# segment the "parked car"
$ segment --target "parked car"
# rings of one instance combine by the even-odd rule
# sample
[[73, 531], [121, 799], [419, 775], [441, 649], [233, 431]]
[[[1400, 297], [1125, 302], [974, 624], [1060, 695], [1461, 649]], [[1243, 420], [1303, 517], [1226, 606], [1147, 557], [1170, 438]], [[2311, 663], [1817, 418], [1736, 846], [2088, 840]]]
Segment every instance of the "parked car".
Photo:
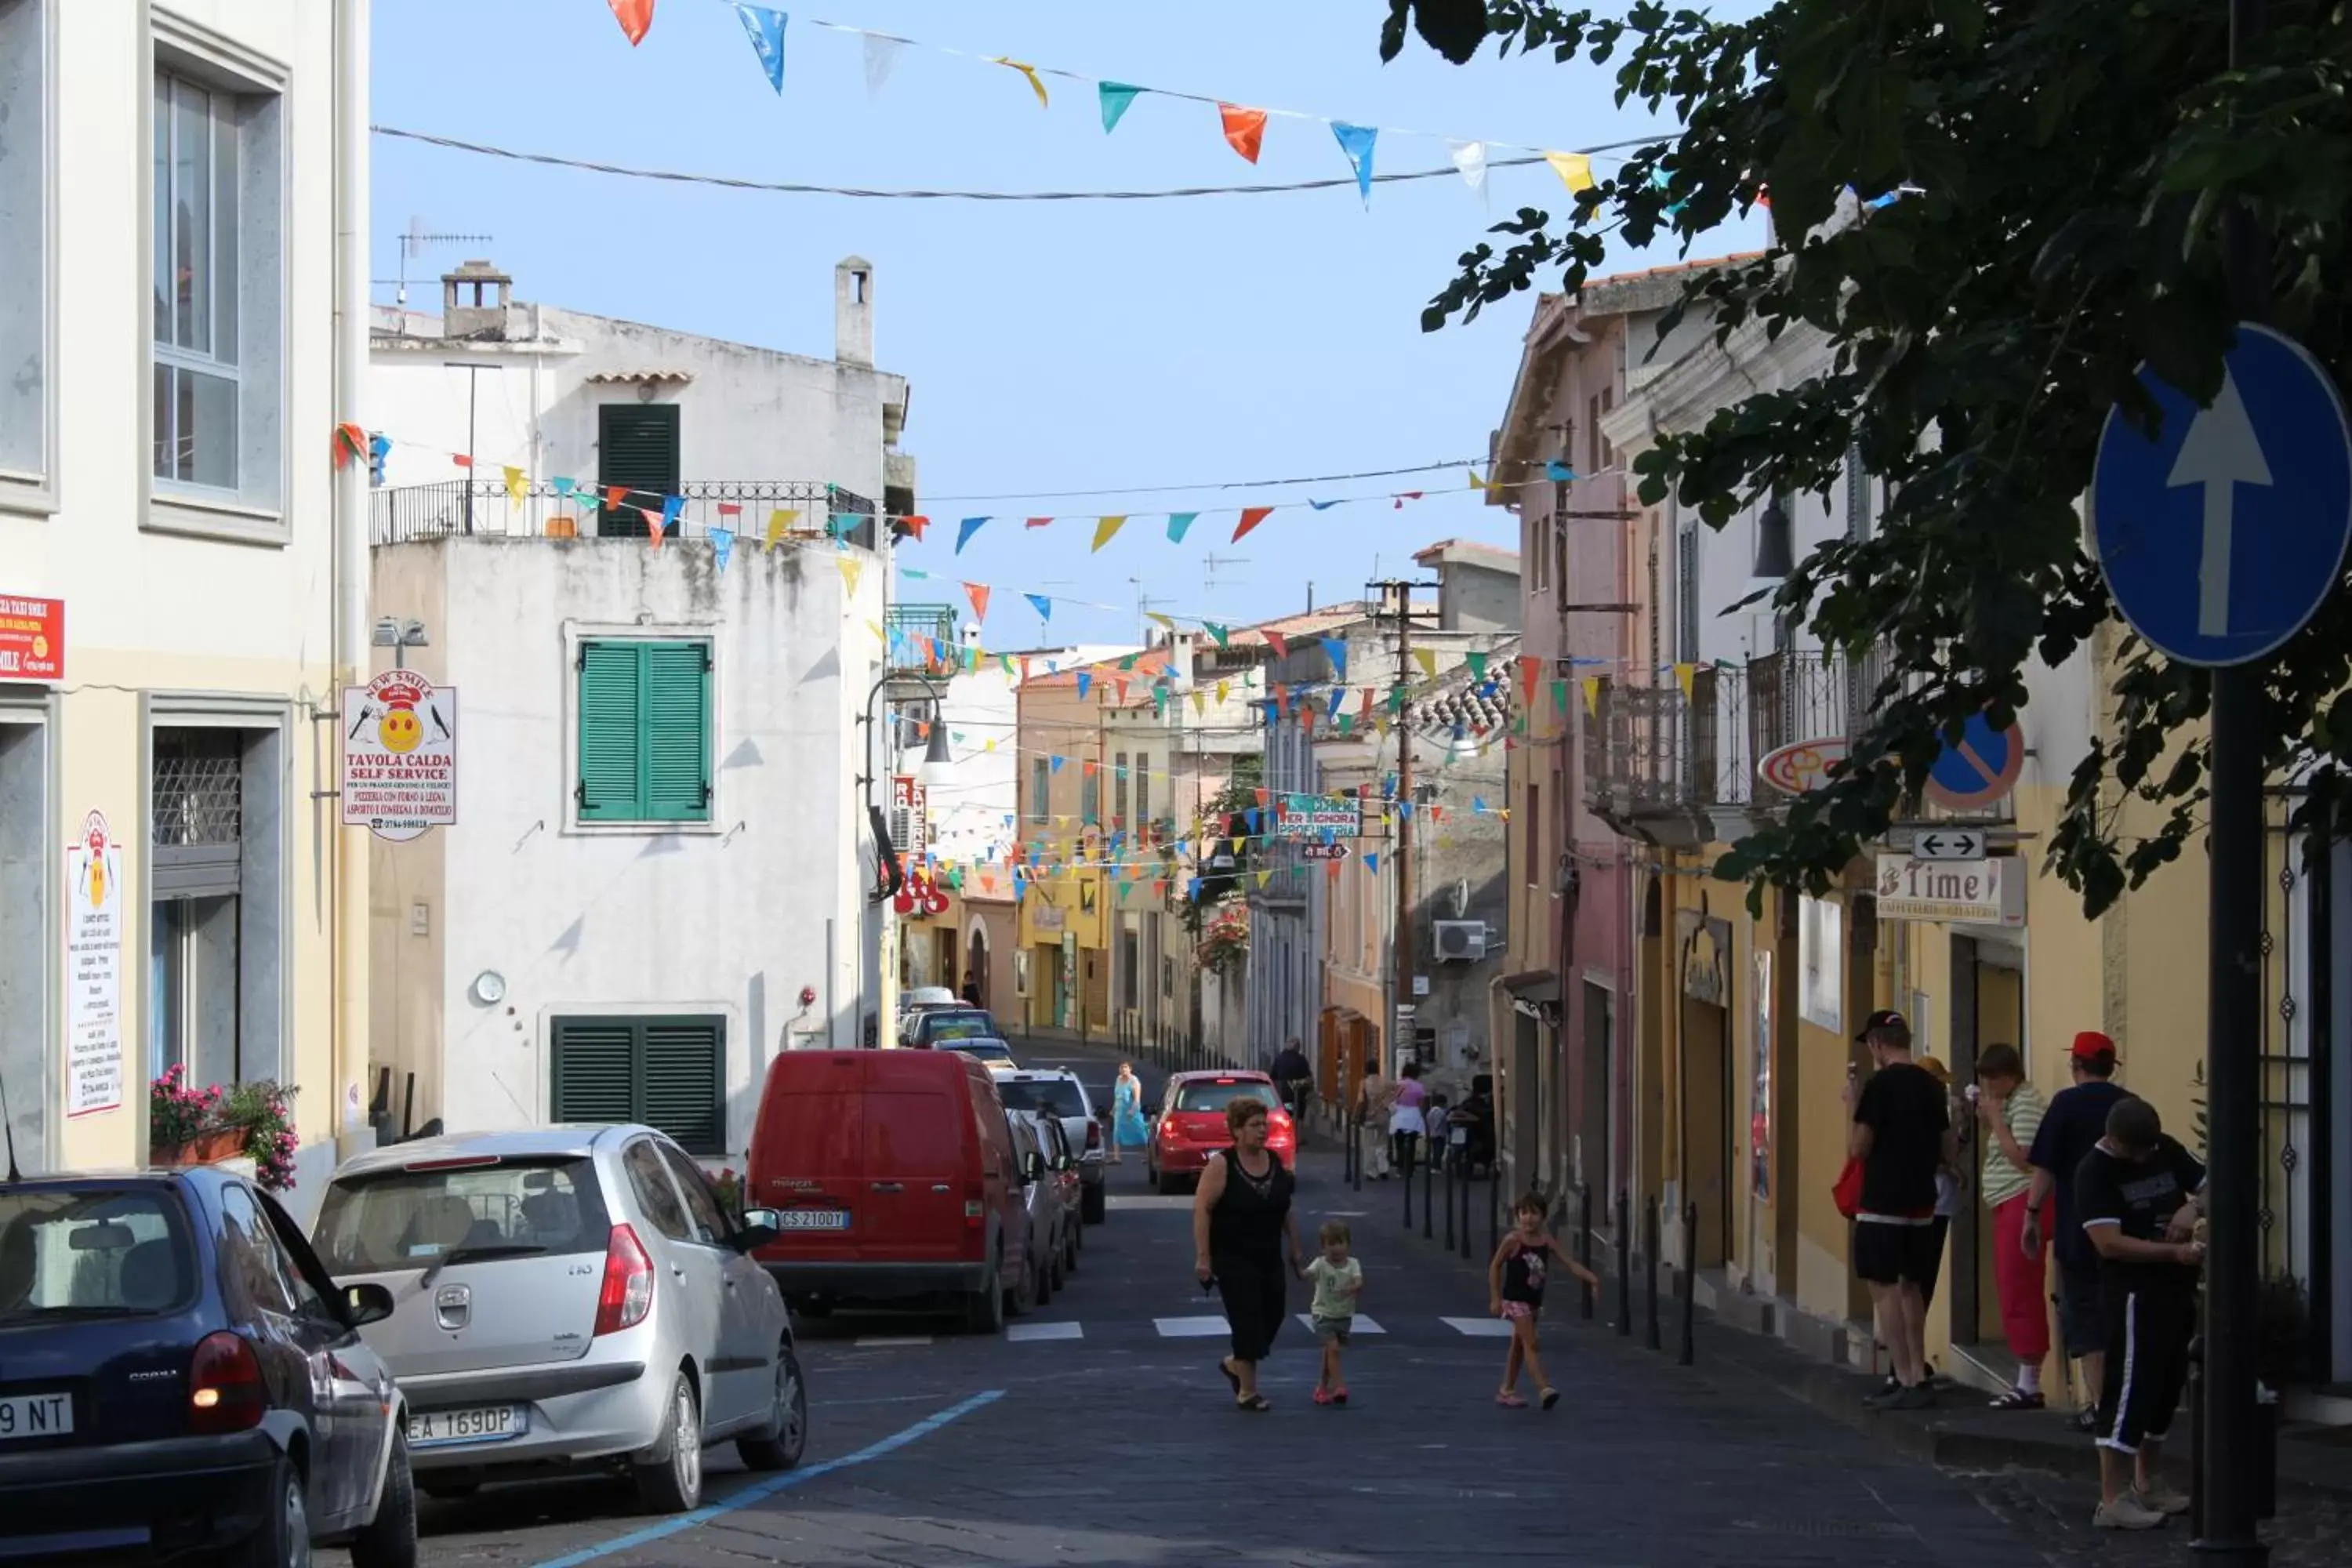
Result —
[[1233, 1143], [1226, 1118], [1228, 1105], [1237, 1098], [1251, 1097], [1263, 1100], [1270, 1110], [1267, 1147], [1289, 1163], [1296, 1155], [1296, 1129], [1269, 1075], [1260, 1070], [1187, 1071], [1171, 1075], [1147, 1146], [1147, 1177], [1159, 1193], [1174, 1194], [1195, 1183], [1210, 1154]]
[[1084, 1239], [1084, 1191], [1082, 1163], [1071, 1147], [1061, 1120], [1049, 1112], [1013, 1112], [1016, 1119], [1025, 1114], [1034, 1128], [1045, 1156], [1049, 1182], [1054, 1185], [1066, 1213], [1059, 1269], [1053, 1281], [1055, 1291], [1065, 1289], [1067, 1275], [1077, 1269]]
[[1002, 1073], [1018, 1069], [1007, 1042], [1000, 1038], [968, 1037], [940, 1041], [937, 1048], [955, 1052], [982, 1062], [993, 1072]]
[[992, 1332], [1034, 1300], [1024, 1185], [1007, 1118], [986, 1065], [959, 1051], [799, 1051], [779, 1054], [767, 1069], [749, 1162], [748, 1194], [778, 1211], [779, 1236], [756, 1254], [797, 1312], [818, 1317], [840, 1304], [956, 1297], [974, 1331]]
[[947, 1008], [960, 1008], [966, 1005], [951, 989], [944, 986], [925, 986], [909, 989], [901, 999], [898, 1015], [899, 1037], [905, 1037], [915, 1018], [926, 1012]]
[[1003, 1039], [1003, 1033], [991, 1014], [984, 1010], [960, 1005], [926, 1010], [909, 1019], [902, 1045], [928, 1049], [967, 1038]]
[[1077, 1221], [1064, 1195], [1035, 1117], [1014, 1112], [1007, 1117], [1010, 1133], [1022, 1176], [1022, 1197], [1028, 1217], [1028, 1258], [1035, 1305], [1048, 1305], [1066, 1277], [1068, 1236]]
[[63, 1561], [85, 1553], [207, 1554], [238, 1568], [307, 1563], [312, 1546], [348, 1541], [355, 1568], [407, 1568], [417, 1560], [416, 1519], [401, 1390], [359, 1331], [394, 1310], [389, 1293], [373, 1281], [337, 1286], [282, 1208], [256, 1185], [213, 1167], [127, 1174], [62, 1174], [0, 1184], [0, 1556]]
[[1079, 1079], [1068, 1070], [1015, 1069], [1000, 1073], [996, 1081], [1000, 1096], [1009, 1110], [1044, 1112], [1057, 1118], [1079, 1164], [1083, 1189], [1083, 1220], [1089, 1225], [1103, 1222], [1107, 1210], [1105, 1131]]
[[388, 1290], [394, 1310], [366, 1333], [406, 1392], [405, 1437], [423, 1490], [434, 1497], [465, 1496], [488, 1480], [602, 1468], [631, 1475], [648, 1510], [677, 1514], [700, 1505], [705, 1446], [730, 1438], [747, 1468], [774, 1472], [800, 1462], [808, 1426], [804, 1384], [782, 1295], [749, 1253], [777, 1232], [778, 1215], [754, 1208], [733, 1221], [695, 1161], [663, 1133], [641, 1125], [549, 1128], [415, 1141], [354, 1157], [335, 1173], [315, 1229], [316, 1245], [339, 1270]]

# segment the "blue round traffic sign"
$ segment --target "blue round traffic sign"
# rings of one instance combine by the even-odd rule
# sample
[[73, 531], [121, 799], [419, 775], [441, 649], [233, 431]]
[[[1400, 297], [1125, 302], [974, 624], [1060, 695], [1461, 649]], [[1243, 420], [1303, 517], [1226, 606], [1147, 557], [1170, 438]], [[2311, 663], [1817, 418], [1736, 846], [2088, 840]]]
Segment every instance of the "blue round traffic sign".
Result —
[[2224, 381], [2208, 407], [2144, 369], [2139, 377], [2163, 413], [2153, 439], [2113, 410], [2102, 433], [2092, 488], [2092, 531], [2101, 570], [2120, 612], [2145, 641], [2177, 661], [2201, 666], [2231, 666], [2263, 658], [2299, 631], [2338, 583], [2352, 530], [2352, 425], [2332, 376], [2305, 348], [2266, 327], [2242, 322], [2225, 361]]
[[1925, 788], [1929, 799], [1947, 809], [1963, 812], [1986, 808], [2011, 792], [2021, 771], [2026, 751], [2021, 729], [2016, 723], [1997, 731], [1981, 712], [1969, 718], [1958, 744], [1948, 745], [1931, 766]]

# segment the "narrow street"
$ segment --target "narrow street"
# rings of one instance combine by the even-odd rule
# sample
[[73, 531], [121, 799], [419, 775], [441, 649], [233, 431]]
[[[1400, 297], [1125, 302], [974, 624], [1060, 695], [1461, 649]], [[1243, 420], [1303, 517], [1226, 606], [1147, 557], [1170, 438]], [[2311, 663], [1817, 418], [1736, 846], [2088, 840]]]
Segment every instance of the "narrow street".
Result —
[[[814, 1422], [809, 1460], [797, 1472], [752, 1483], [714, 1449], [710, 1504], [684, 1521], [643, 1521], [617, 1482], [493, 1489], [463, 1503], [425, 1504], [425, 1563], [548, 1568], [594, 1562], [618, 1568], [712, 1564], [1194, 1563], [1205, 1560], [1323, 1565], [1439, 1561], [1456, 1555], [1684, 1568], [1712, 1564], [2009, 1564], [2042, 1560], [2032, 1543], [1951, 1478], [1876, 1452], [1864, 1436], [1761, 1387], [1685, 1369], [1578, 1315], [1572, 1292], [1550, 1310], [1546, 1348], [1565, 1399], [1554, 1412], [1500, 1410], [1491, 1402], [1502, 1353], [1476, 1268], [1401, 1232], [1394, 1184], [1349, 1190], [1336, 1155], [1311, 1152], [1301, 1163], [1301, 1225], [1349, 1219], [1369, 1279], [1343, 1410], [1314, 1407], [1315, 1354], [1303, 1324], [1287, 1331], [1264, 1376], [1275, 1410], [1255, 1420], [1233, 1411], [1215, 1370], [1224, 1327], [1189, 1278], [1188, 1198], [1150, 1195], [1136, 1158], [1115, 1168], [1108, 1222], [1089, 1231], [1082, 1268], [1063, 1294], [998, 1338], [974, 1339], [922, 1315], [845, 1315], [803, 1326]], [[1093, 1088], [1115, 1060], [1099, 1050], [1042, 1045], [1024, 1063], [1073, 1066]]]

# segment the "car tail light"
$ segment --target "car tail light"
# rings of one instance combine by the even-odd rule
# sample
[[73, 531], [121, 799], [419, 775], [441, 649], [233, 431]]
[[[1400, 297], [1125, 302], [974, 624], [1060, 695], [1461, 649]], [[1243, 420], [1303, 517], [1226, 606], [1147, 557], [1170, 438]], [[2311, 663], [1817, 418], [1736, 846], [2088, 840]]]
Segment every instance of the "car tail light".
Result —
[[610, 1234], [593, 1334], [598, 1337], [628, 1329], [644, 1321], [650, 1310], [655, 1289], [655, 1266], [629, 1224], [614, 1225]]
[[1099, 1122], [1090, 1120], [1087, 1123], [1085, 1148], [1089, 1151], [1099, 1150], [1102, 1146], [1102, 1130]]
[[974, 1231], [982, 1228], [985, 1215], [985, 1199], [983, 1184], [967, 1183], [963, 1212], [967, 1228]]
[[198, 1342], [194, 1354], [189, 1373], [191, 1432], [200, 1435], [219, 1435], [248, 1430], [258, 1426], [268, 1403], [261, 1365], [248, 1340], [234, 1331], [215, 1331]]
[[1162, 1122], [1160, 1131], [1163, 1138], [1173, 1139], [1179, 1135], [1181, 1130], [1176, 1120], [1171, 1117]]

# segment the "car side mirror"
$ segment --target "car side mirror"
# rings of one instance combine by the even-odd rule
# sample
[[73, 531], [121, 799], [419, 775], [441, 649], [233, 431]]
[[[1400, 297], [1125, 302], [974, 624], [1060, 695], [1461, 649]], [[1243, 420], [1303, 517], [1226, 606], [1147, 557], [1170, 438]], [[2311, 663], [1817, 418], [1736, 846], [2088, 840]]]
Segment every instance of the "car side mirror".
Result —
[[394, 1300], [387, 1288], [373, 1281], [349, 1285], [343, 1288], [344, 1320], [351, 1328], [357, 1329], [392, 1318], [395, 1309]]
[[747, 1254], [778, 1238], [783, 1228], [781, 1214], [770, 1208], [750, 1208], [743, 1212], [733, 1237], [733, 1243], [738, 1250]]
[[1024, 1184], [1030, 1184], [1041, 1180], [1046, 1171], [1043, 1154], [1032, 1152], [1024, 1156], [1023, 1166], [1023, 1180]]

